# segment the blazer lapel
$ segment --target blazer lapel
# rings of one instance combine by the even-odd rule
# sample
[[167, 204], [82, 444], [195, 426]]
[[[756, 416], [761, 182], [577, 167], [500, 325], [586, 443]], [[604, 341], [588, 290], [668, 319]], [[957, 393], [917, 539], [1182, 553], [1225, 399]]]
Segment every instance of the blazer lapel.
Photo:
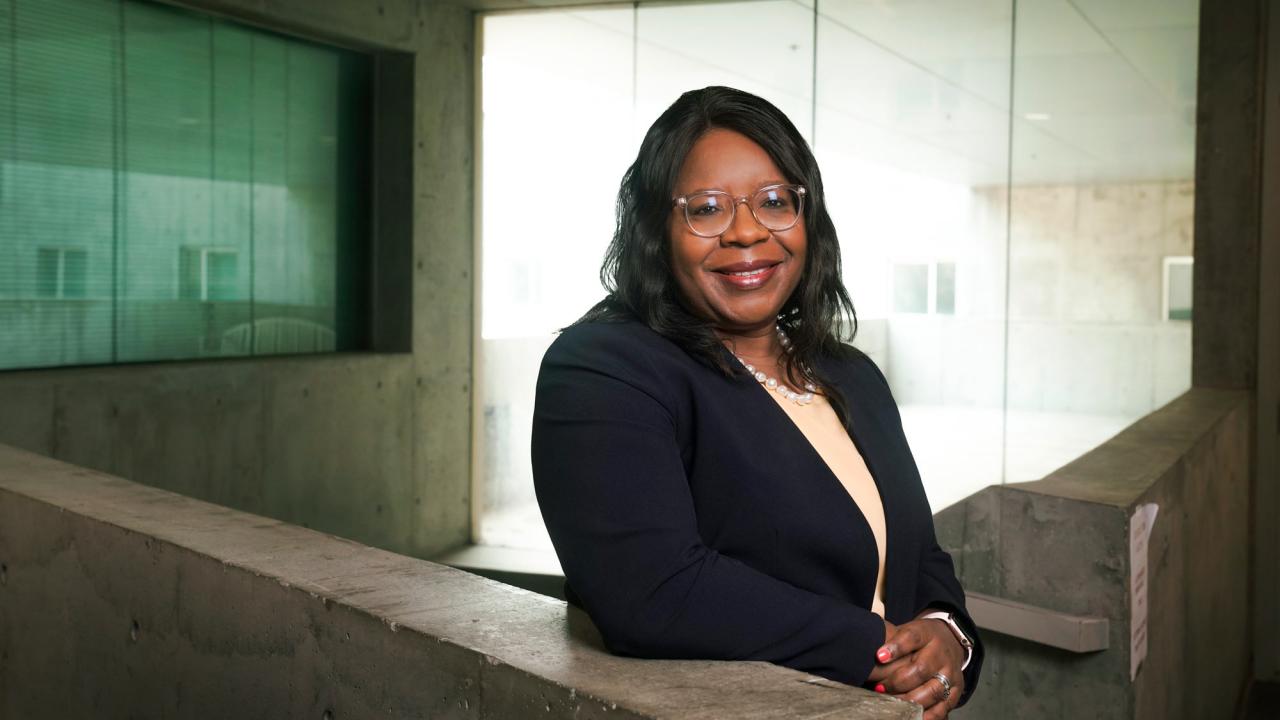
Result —
[[884, 427], [882, 414], [874, 411], [881, 404], [876, 401], [883, 390], [871, 385], [868, 374], [859, 372], [849, 363], [825, 362], [823, 368], [826, 377], [831, 379], [844, 401], [846, 410], [845, 427], [865, 462], [879, 491], [886, 524], [886, 546], [884, 599], [887, 619], [896, 624], [900, 622], [904, 599], [900, 598], [902, 586], [903, 570], [909, 566], [902, 554], [903, 544], [898, 487], [891, 472], [895, 465], [892, 459], [891, 436]]

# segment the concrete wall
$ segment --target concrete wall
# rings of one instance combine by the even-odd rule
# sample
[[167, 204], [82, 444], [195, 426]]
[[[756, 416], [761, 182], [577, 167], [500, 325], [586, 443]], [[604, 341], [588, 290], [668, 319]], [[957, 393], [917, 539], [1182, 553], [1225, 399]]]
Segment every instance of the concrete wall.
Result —
[[1275, 199], [1280, 188], [1280, 37], [1280, 4], [1274, 0], [1227, 0], [1201, 3], [1197, 112], [1196, 201], [1196, 328], [1193, 351], [1193, 373], [1195, 386], [1246, 390], [1252, 394], [1255, 413], [1251, 427], [1251, 451], [1255, 460], [1249, 503], [1254, 510], [1252, 543], [1235, 549], [1249, 554], [1254, 576], [1252, 614], [1255, 625], [1254, 669], [1260, 679], [1280, 680], [1280, 549], [1280, 433], [1280, 296], [1274, 288], [1280, 271], [1280, 220]]
[[[1269, 202], [1263, 204], [1259, 266], [1259, 278], [1272, 278], [1273, 282], [1259, 282], [1258, 361], [1259, 365], [1256, 409], [1258, 442], [1256, 466], [1257, 479], [1255, 534], [1256, 557], [1255, 610], [1255, 674], [1260, 678], [1280, 683], [1280, 604], [1274, 601], [1280, 594], [1280, 284], [1273, 280], [1280, 277], [1280, 203]], [[1265, 96], [1266, 120], [1261, 197], [1280, 198], [1280, 5], [1273, 1], [1268, 16], [1268, 45]]]
[[[472, 304], [472, 163], [474, 126], [473, 25], [472, 11], [431, 1], [289, 0], [175, 0], [173, 4], [218, 14], [285, 33], [338, 44], [374, 54], [382, 79], [403, 80], [404, 86], [382, 87], [374, 122], [379, 129], [404, 124], [403, 144], [375, 147], [383, 168], [375, 170], [374, 339], [380, 352], [65, 369], [0, 373], [0, 441], [148, 484], [338, 534], [410, 555], [429, 556], [469, 540]], [[384, 328], [403, 324], [403, 339]], [[462, 202], [433, 202], [443, 193]]]
[[[1247, 554], [1229, 549], [1246, 547], [1249, 529], [1250, 407], [1246, 393], [1194, 389], [1043, 480], [988, 488], [936, 516], [940, 541], [954, 556], [961, 581], [967, 591], [988, 594], [1068, 614], [1110, 619], [1110, 648], [1093, 654], [1076, 654], [993, 633], [984, 634], [987, 650], [982, 689], [970, 704], [972, 715], [984, 718], [1186, 718], [1231, 717], [1250, 670], [1249, 565]], [[1130, 682], [1130, 595], [1129, 522], [1135, 507], [1150, 502], [1160, 506], [1149, 549], [1148, 657]]]
[[[957, 316], [893, 316], [888, 320], [887, 374], [899, 403], [1001, 406], [1007, 384], [1010, 409], [1119, 415], [1136, 418], [1172, 400], [1190, 387], [1191, 323], [1162, 320], [1163, 257], [1192, 255], [1194, 186], [1188, 180], [1137, 183], [1017, 186], [1009, 194], [1004, 187], [975, 189], [974, 225], [966, 256], [958, 263]], [[1005, 266], [1006, 236], [1008, 245], [1008, 297], [998, 269]], [[979, 272], [995, 273], [1001, 282], [978, 282]], [[1008, 340], [1007, 368], [1004, 355], [1004, 334]], [[938, 356], [952, 359], [947, 363], [936, 363]]]
[[608, 654], [586, 616], [559, 601], [453, 569], [221, 507], [0, 446], [0, 718], [128, 717], [349, 718], [686, 718], [919, 719], [918, 706], [764, 662], [666, 661], [630, 659]]

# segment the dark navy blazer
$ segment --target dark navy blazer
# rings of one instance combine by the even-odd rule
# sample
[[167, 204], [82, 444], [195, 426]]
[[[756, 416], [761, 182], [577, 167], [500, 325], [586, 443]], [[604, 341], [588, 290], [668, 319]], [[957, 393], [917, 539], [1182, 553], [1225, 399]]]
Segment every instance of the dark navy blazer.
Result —
[[[640, 323], [582, 323], [563, 332], [546, 353], [538, 378], [532, 441], [533, 472], [538, 503], [564, 571], [568, 599], [588, 612], [612, 652], [642, 657], [765, 660], [850, 684], [864, 684], [884, 637], [884, 622], [870, 611], [879, 562], [872, 532], [855, 502], [793, 422], [754, 378], [724, 376]], [[936, 544], [932, 515], [888, 385], [873, 361], [855, 350], [850, 360], [826, 360], [818, 369], [842, 396], [849, 412], [848, 430], [880, 489], [887, 526], [885, 619], [900, 625], [930, 607], [952, 611], [971, 637], [977, 638], [949, 555]], [[983, 657], [980, 642], [965, 673], [966, 697], [975, 688]]]

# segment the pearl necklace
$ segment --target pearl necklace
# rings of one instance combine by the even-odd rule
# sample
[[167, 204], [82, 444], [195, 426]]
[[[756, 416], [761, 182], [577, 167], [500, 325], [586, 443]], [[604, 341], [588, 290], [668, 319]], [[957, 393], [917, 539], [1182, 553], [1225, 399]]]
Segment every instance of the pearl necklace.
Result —
[[[812, 383], [806, 383], [805, 388], [807, 392], [801, 393], [792, 390], [775, 378], [767, 375], [735, 353], [735, 357], [752, 376], [769, 390], [774, 391], [799, 405], [803, 406], [812, 402], [816, 388]], [[790, 352], [791, 342], [781, 327], [776, 325], [775, 329], [785, 352]]]

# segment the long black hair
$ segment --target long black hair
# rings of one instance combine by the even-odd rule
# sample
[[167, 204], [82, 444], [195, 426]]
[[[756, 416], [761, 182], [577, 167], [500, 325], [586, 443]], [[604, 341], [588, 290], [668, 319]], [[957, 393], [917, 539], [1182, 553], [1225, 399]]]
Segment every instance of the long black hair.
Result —
[[836, 232], [827, 210], [819, 168], [809, 146], [790, 120], [775, 106], [758, 96], [728, 87], [714, 86], [684, 93], [648, 128], [636, 159], [623, 176], [616, 203], [616, 227], [599, 275], [609, 295], [575, 323], [635, 319], [677, 344], [694, 357], [730, 375], [744, 371], [726, 359], [725, 348], [709, 322], [690, 313], [682, 301], [672, 272], [669, 226], [673, 192], [681, 166], [697, 139], [715, 127], [739, 132], [763, 148], [788, 181], [806, 187], [804, 218], [808, 255], [799, 283], [781, 310], [779, 322], [792, 341], [791, 352], [783, 356], [783, 370], [794, 388], [810, 383], [824, 392], [843, 417], [843, 406], [826, 381], [815, 372], [817, 358], [826, 355], [844, 356], [849, 350], [842, 342], [856, 334], [856, 314], [841, 278], [840, 251]]

